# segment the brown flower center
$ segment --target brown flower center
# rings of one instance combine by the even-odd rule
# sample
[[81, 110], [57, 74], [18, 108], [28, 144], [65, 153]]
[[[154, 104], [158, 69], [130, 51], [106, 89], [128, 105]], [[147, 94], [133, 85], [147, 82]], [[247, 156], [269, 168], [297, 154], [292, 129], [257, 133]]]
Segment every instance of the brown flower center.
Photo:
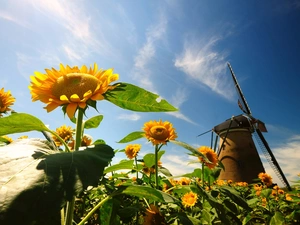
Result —
[[65, 75], [58, 78], [57, 80], [53, 85], [52, 89], [52, 93], [56, 98], [60, 99], [60, 96], [65, 95], [70, 99], [70, 98], [73, 94], [77, 94], [82, 100], [85, 93], [90, 90], [94, 92], [97, 87], [99, 80], [95, 77], [91, 75], [82, 73], [72, 73]]
[[152, 126], [150, 130], [150, 134], [154, 139], [159, 140], [165, 140], [169, 137], [169, 133], [167, 129], [163, 126]]

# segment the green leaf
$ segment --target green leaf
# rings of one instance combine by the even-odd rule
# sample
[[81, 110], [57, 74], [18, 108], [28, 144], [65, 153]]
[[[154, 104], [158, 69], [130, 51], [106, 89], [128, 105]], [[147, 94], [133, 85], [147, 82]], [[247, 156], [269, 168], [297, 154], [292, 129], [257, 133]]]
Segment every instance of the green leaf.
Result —
[[124, 187], [124, 190], [122, 190], [122, 193], [134, 196], [141, 198], [145, 198], [154, 201], [169, 203], [171, 203], [177, 201], [177, 199], [170, 195], [161, 191], [155, 189], [151, 187], [135, 185], [131, 186], [124, 186], [122, 188]]
[[158, 173], [159, 172], [165, 175], [166, 176], [170, 177], [171, 176], [172, 176], [171, 172], [166, 168], [164, 167], [159, 167], [158, 169]]
[[144, 137], [144, 132], [138, 131], [134, 131], [136, 132], [133, 132], [129, 134], [118, 142], [119, 143], [127, 143], [141, 138]]
[[118, 83], [118, 86], [114, 89], [105, 93], [104, 98], [114, 104], [122, 108], [134, 111], [145, 112], [164, 112], [177, 111], [177, 109], [170, 104], [164, 99], [159, 99], [159, 95], [150, 92], [137, 86], [127, 83]]
[[84, 128], [86, 129], [97, 128], [100, 124], [103, 119], [103, 115], [98, 115], [93, 117], [92, 117], [88, 119], [88, 120], [84, 122]]
[[93, 145], [103, 144], [107, 144], [106, 143], [103, 139], [97, 139], [94, 143], [93, 141]]
[[127, 169], [132, 170], [133, 168], [133, 166], [134, 160], [126, 160], [112, 166], [108, 167], [104, 170], [104, 173], [107, 173], [119, 170]]
[[0, 119], [0, 136], [9, 134], [25, 132], [34, 131], [49, 131], [49, 130], [43, 122], [37, 118], [29, 114], [23, 113], [14, 113], [9, 116], [1, 118]]
[[[145, 165], [146, 166], [150, 168], [151, 167], [155, 165], [155, 154], [151, 153], [147, 153], [149, 154], [146, 154], [143, 158]], [[164, 151], [159, 151], [158, 154], [158, 160], [160, 160], [161, 156], [166, 152]]]
[[234, 202], [238, 205], [249, 211], [251, 211], [251, 209], [247, 203], [239, 194], [239, 192], [232, 188], [227, 186], [220, 186], [219, 185], [218, 190], [226, 196], [228, 197]]
[[270, 225], [282, 225], [286, 224], [285, 221], [284, 216], [278, 211], [276, 211], [274, 216], [272, 217], [270, 221]]
[[110, 199], [104, 203], [101, 207], [100, 219], [101, 223], [99, 224], [104, 225], [110, 225], [111, 223], [111, 219], [113, 215], [112, 216], [113, 208], [113, 199]]
[[0, 165], [1, 176], [0, 213], [0, 224], [44, 224], [46, 225], [59, 224], [59, 213], [66, 200], [70, 200], [74, 195], [79, 193], [88, 186], [96, 186], [103, 175], [103, 170], [114, 155], [113, 149], [106, 145], [98, 145], [86, 148], [82, 151], [78, 151], [69, 153], [57, 151], [54, 151], [49, 147], [48, 142], [37, 139], [21, 139], [10, 143], [12, 144], [0, 148]]
[[204, 159], [209, 162], [209, 161], [205, 155], [204, 155], [195, 148], [184, 142], [174, 140], [170, 140], [170, 142], [182, 147], [190, 151], [190, 153], [191, 151], [193, 155], [197, 157], [203, 157], [203, 159]]

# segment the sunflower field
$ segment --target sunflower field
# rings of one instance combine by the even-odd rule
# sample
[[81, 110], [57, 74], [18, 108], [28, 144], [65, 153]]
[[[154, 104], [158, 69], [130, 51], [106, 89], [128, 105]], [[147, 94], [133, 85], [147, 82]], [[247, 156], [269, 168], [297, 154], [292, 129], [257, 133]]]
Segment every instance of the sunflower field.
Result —
[[[52, 131], [38, 118], [30, 114], [14, 112], [12, 108], [15, 100], [10, 91], [0, 90], [0, 171], [0, 225], [16, 224], [29, 225], [93, 225], [142, 224], [146, 225], [177, 224], [189, 225], [198, 224], [273, 224], [300, 224], [300, 179], [295, 181], [291, 191], [273, 184], [271, 176], [261, 172], [251, 184], [218, 179], [221, 170], [225, 169], [214, 150], [207, 146], [195, 147], [180, 141], [175, 128], [170, 121], [152, 120], [144, 123], [141, 130], [132, 132], [117, 142], [127, 145], [124, 149], [113, 149], [100, 138], [93, 142], [93, 137], [85, 134], [85, 129], [97, 129], [105, 116], [99, 115], [84, 120], [86, 109], [95, 108], [98, 101], [105, 100], [123, 109], [142, 112], [170, 112], [178, 110], [164, 99], [157, 101], [159, 96], [132, 84], [117, 81], [120, 77], [111, 70], [98, 69], [97, 63], [92, 67], [65, 66], [61, 64], [58, 69], [45, 69], [45, 73], [36, 72], [31, 78], [29, 88], [33, 101], [41, 101], [49, 113], [58, 108], [74, 123], [74, 127], [63, 125]], [[172, 172], [163, 166], [164, 154], [169, 145], [176, 145], [182, 147], [194, 158], [193, 163], [198, 163], [199, 167], [188, 173], [172, 177]], [[22, 136], [16, 140], [12, 140], [8, 135], [39, 130], [46, 139], [30, 138]], [[134, 142], [142, 138], [146, 139], [153, 148], [152, 153], [142, 154], [143, 146]], [[122, 158], [118, 163], [111, 163], [116, 155]]]

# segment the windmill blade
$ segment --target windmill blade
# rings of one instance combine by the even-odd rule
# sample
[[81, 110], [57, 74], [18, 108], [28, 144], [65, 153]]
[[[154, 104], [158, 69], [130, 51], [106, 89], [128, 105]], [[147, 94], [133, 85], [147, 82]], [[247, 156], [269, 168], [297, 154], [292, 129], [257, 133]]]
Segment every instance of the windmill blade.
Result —
[[265, 156], [271, 167], [277, 176], [284, 185], [290, 190], [291, 190], [289, 183], [286, 178], [278, 163], [269, 146], [267, 142], [262, 134], [260, 129], [259, 128], [255, 129], [256, 132], [254, 133], [257, 141], [263, 152]]
[[238, 104], [241, 110], [245, 113], [249, 115], [251, 115], [251, 111], [243, 94], [241, 88], [238, 83], [237, 80], [237, 79], [234, 73], [230, 64], [229, 63], [227, 64], [231, 73], [235, 86], [236, 89], [239, 97], [238, 102]]

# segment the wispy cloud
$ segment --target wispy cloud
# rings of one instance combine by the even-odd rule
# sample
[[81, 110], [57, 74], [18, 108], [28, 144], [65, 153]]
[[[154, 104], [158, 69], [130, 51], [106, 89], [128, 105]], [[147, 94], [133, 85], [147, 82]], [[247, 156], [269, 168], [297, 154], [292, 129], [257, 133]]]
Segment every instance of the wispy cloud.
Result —
[[140, 115], [136, 113], [131, 113], [133, 114], [120, 114], [117, 118], [117, 119], [124, 120], [134, 121], [138, 121], [141, 117]]
[[181, 55], [176, 58], [175, 62], [175, 66], [181, 70], [190, 78], [197, 81], [202, 84], [208, 87], [213, 91], [218, 94], [226, 98], [231, 100], [233, 97], [234, 91], [229, 91], [228, 85], [230, 81], [226, 76], [226, 58], [227, 54], [226, 53], [215, 50], [216, 44], [223, 38], [215, 36], [211, 38], [204, 44], [199, 44], [190, 40], [186, 40], [184, 45], [184, 49]]
[[30, 24], [27, 22], [14, 15], [7, 12], [1, 10], [0, 13], [0, 18], [7, 20], [16, 24], [25, 28], [30, 28]]
[[197, 125], [197, 123], [193, 121], [185, 115], [180, 111], [180, 107], [182, 106], [182, 104], [188, 100], [188, 94], [186, 90], [187, 89], [182, 88], [178, 88], [174, 94], [173, 94], [171, 99], [170, 102], [172, 105], [178, 108], [179, 108], [179, 111], [177, 112], [167, 112], [167, 114], [171, 115], [179, 119], [181, 119], [192, 124]]
[[[34, 7], [36, 9], [42, 13], [50, 19], [53, 20], [66, 29], [67, 32], [62, 33], [66, 37], [66, 41], [63, 45], [63, 49], [66, 55], [71, 61], [76, 60], [80, 60], [84, 57], [93, 49], [97, 49], [101, 46], [99, 41], [95, 37], [91, 29], [90, 19], [85, 11], [84, 5], [79, 1], [73, 1], [71, 5], [70, 2], [66, 0], [58, 1], [60, 0], [45, 0], [41, 1], [37, 0], [31, 0], [30, 2]], [[76, 46], [76, 48], [73, 47]]]
[[[282, 145], [272, 149], [274, 155], [275, 155], [276, 159], [291, 185], [293, 185], [294, 184], [290, 181], [294, 181], [297, 180], [297, 176], [300, 172], [299, 166], [300, 156], [300, 135], [294, 135], [287, 140], [286, 143], [282, 144]], [[269, 164], [265, 163], [264, 166], [267, 172], [273, 177], [274, 181], [281, 185], [281, 183], [277, 177], [277, 176]]]
[[200, 164], [189, 164], [189, 161], [194, 160], [187, 156], [183, 155], [164, 155], [163, 158], [163, 163], [162, 165], [170, 171], [173, 176], [179, 176], [184, 174], [193, 172], [194, 169], [199, 167]]
[[[143, 46], [139, 49], [137, 55], [134, 60], [134, 69], [133, 67], [134, 75], [134, 79], [136, 79], [140, 84], [143, 88], [145, 88], [150, 91], [158, 93], [151, 79], [151, 71], [148, 67], [148, 66], [151, 61], [155, 56], [156, 51], [156, 47], [155, 43], [162, 39], [164, 36], [166, 32], [167, 25], [167, 21], [165, 17], [161, 15], [158, 23], [154, 25], [149, 28], [146, 34], [146, 41]], [[141, 80], [140, 74], [144, 74]]]

